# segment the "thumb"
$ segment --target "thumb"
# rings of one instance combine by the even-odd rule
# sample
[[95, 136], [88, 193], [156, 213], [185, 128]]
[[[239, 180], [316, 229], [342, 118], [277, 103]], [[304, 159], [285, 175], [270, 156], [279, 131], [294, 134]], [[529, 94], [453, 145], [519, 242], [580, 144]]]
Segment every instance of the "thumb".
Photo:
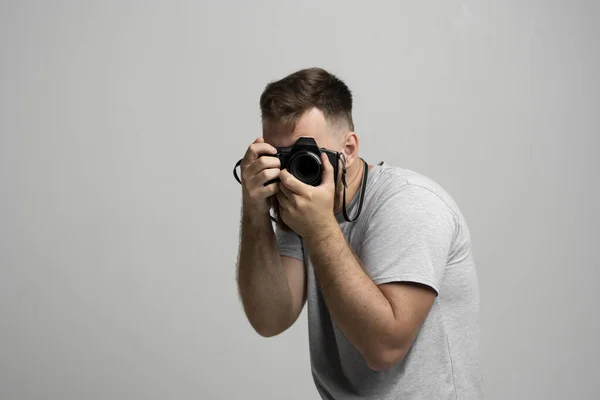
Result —
[[324, 169], [322, 177], [322, 185], [329, 185], [333, 186], [334, 184], [334, 169], [328, 158], [327, 154], [323, 152], [322, 154], [321, 152], [321, 159], [323, 166]]
[[256, 143], [264, 143], [264, 139], [263, 137], [259, 137], [253, 142]]

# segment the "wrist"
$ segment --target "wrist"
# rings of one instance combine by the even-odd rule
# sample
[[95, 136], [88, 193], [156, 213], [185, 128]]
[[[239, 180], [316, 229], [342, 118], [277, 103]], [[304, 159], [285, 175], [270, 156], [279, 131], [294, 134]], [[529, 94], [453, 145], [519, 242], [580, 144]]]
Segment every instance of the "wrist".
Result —
[[324, 221], [323, 220], [323, 224], [319, 224], [319, 227], [303, 237], [309, 246], [321, 243], [335, 235], [340, 232], [340, 229], [337, 220], [333, 217]]
[[264, 226], [266, 224], [271, 224], [270, 214], [269, 210], [265, 210], [247, 205], [243, 205], [242, 212], [242, 219], [244, 224], [247, 224], [252, 227]]

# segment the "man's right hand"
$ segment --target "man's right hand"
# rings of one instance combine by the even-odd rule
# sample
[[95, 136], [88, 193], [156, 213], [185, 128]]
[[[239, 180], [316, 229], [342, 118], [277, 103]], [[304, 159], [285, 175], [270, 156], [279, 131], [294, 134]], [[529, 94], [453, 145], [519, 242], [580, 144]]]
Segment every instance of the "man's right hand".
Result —
[[243, 202], [244, 212], [248, 212], [258, 215], [268, 214], [270, 209], [269, 197], [279, 191], [279, 183], [275, 182], [265, 186], [265, 183], [270, 181], [279, 177], [280, 171], [280, 160], [276, 157], [260, 157], [260, 155], [276, 155], [277, 149], [264, 141], [263, 137], [259, 137], [249, 146], [245, 155], [240, 165], [243, 196]]

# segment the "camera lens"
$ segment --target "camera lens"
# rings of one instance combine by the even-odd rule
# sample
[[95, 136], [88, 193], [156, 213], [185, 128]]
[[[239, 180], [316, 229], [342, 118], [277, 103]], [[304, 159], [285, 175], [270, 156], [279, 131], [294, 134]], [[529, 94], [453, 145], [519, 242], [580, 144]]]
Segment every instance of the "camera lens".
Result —
[[290, 161], [289, 168], [290, 173], [298, 179], [303, 182], [310, 185], [314, 185], [319, 183], [321, 176], [322, 167], [320, 158], [315, 153], [308, 152], [297, 153]]

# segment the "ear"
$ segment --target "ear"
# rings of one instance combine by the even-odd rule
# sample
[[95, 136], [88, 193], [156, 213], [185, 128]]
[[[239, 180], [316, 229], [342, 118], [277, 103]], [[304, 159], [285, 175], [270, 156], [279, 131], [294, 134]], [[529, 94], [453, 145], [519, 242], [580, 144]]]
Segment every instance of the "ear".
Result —
[[345, 156], [346, 162], [346, 168], [349, 169], [353, 164], [358, 159], [359, 141], [358, 137], [356, 133], [352, 131], [345, 133], [343, 140], [343, 152]]

